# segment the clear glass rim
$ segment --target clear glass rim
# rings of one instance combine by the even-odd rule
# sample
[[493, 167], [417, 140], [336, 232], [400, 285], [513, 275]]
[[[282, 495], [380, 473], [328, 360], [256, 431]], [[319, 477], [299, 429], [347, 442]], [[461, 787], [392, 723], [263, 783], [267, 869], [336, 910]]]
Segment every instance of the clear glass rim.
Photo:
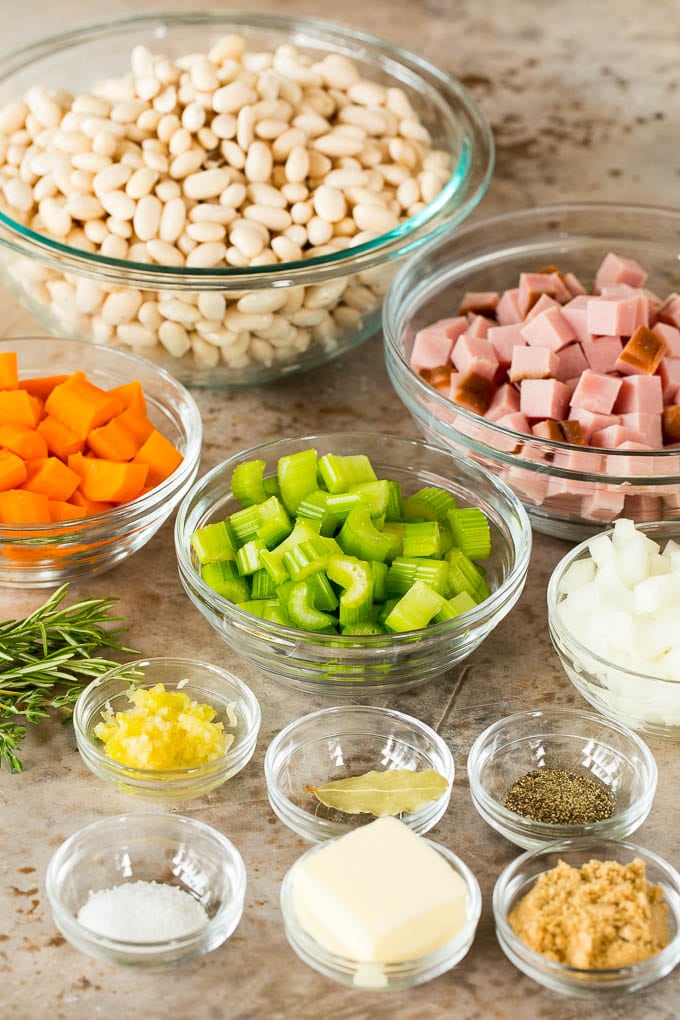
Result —
[[[0, 57], [0, 83], [38, 58], [96, 39], [162, 23], [169, 25], [222, 25], [227, 29], [247, 25], [256, 29], [279, 29], [309, 37], [312, 32], [320, 39], [355, 41], [366, 51], [378, 52], [423, 78], [431, 78], [438, 94], [453, 102], [475, 136], [475, 145], [468, 145], [469, 164], [460, 159], [441, 193], [418, 214], [375, 239], [349, 249], [309, 259], [261, 267], [215, 269], [195, 267], [179, 269], [166, 266], [133, 262], [81, 251], [41, 235], [0, 212], [0, 225], [10, 236], [0, 233], [0, 243], [20, 254], [33, 256], [62, 270], [76, 270], [120, 282], [133, 280], [149, 289], [209, 289], [237, 282], [247, 287], [270, 286], [284, 273], [292, 284], [302, 283], [306, 276], [332, 275], [344, 269], [367, 269], [388, 257], [403, 256], [442, 229], [462, 220], [478, 205], [490, 182], [494, 161], [494, 142], [490, 124], [480, 107], [459, 81], [434, 64], [416, 54], [374, 36], [325, 19], [254, 12], [209, 10], [200, 12], [164, 11], [90, 23], [34, 42]], [[436, 217], [445, 211], [444, 223], [436, 230]]]

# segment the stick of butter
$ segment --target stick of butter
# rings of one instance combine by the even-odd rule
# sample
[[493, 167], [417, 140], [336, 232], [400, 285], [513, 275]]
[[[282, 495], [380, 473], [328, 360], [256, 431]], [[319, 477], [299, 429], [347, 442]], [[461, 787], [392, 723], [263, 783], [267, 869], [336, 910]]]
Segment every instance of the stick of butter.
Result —
[[464, 927], [467, 910], [467, 890], [464, 880], [438, 852], [396, 817], [383, 817], [325, 844], [296, 864], [293, 871], [293, 908], [300, 924], [319, 943], [332, 952], [358, 961], [387, 963], [411, 960], [430, 952], [454, 937]]

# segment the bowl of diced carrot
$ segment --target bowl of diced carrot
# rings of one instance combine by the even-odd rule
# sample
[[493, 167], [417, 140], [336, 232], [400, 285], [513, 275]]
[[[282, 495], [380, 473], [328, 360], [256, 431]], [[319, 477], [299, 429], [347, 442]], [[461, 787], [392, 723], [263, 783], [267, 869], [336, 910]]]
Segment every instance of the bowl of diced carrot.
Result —
[[197, 475], [203, 430], [199, 410], [189, 392], [166, 372], [136, 355], [71, 339], [23, 338], [0, 341], [0, 585], [42, 587], [113, 567], [144, 545], [169, 516]]

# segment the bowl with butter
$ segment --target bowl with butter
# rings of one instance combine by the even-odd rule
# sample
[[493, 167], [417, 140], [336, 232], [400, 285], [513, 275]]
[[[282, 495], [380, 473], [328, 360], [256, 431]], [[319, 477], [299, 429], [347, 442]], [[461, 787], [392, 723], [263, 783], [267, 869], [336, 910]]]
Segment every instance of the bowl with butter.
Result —
[[447, 848], [418, 835], [397, 818], [385, 817], [309, 849], [286, 874], [281, 891], [281, 905], [287, 939], [298, 956], [313, 969], [343, 984], [367, 990], [384, 991], [404, 990], [437, 977], [459, 964], [472, 945], [481, 911], [481, 892], [476, 878], [463, 861]]

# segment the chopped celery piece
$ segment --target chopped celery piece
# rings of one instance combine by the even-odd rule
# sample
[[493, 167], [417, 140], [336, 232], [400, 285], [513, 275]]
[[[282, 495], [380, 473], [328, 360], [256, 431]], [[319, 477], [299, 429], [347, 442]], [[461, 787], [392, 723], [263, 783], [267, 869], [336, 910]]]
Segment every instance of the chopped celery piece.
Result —
[[276, 597], [276, 585], [266, 570], [262, 566], [251, 575], [251, 595], [253, 599], [270, 599]]
[[444, 557], [448, 551], [455, 545], [449, 525], [442, 526], [440, 523], [440, 539], [441, 553]]
[[376, 620], [380, 625], [384, 627], [386, 618], [400, 599], [396, 598], [391, 598], [386, 600], [376, 618]]
[[263, 618], [271, 622], [287, 626], [293, 626], [286, 609], [279, 603], [277, 599], [266, 599], [262, 614]]
[[365, 620], [350, 624], [341, 626], [340, 632], [345, 635], [363, 636], [366, 635], [384, 635], [386, 632], [385, 628], [376, 621]]
[[428, 585], [421, 581], [415, 581], [411, 587], [399, 600], [384, 621], [386, 629], [393, 632], [402, 632], [426, 627], [441, 609], [446, 600]]
[[386, 479], [370, 482], [354, 484], [350, 488], [348, 492], [359, 495], [362, 501], [368, 504], [372, 518], [384, 517], [387, 511], [390, 496], [389, 483]]
[[288, 579], [289, 575], [283, 563], [283, 554], [301, 542], [319, 537], [307, 521], [297, 520], [290, 534], [272, 550], [263, 550], [260, 557], [262, 565], [267, 571], [277, 585]]
[[324, 569], [329, 556], [336, 554], [342, 551], [338, 543], [333, 539], [320, 536], [315, 536], [297, 544], [283, 553], [282, 562], [292, 580], [300, 580], [317, 570]]
[[263, 460], [250, 460], [238, 464], [233, 472], [231, 482], [231, 491], [233, 496], [244, 506], [254, 505], [263, 502], [267, 497], [263, 482], [264, 471], [267, 463]]
[[221, 560], [234, 560], [237, 546], [233, 531], [228, 521], [224, 520], [215, 523], [206, 525], [198, 529], [192, 534], [191, 543], [195, 554], [200, 564]]
[[453, 619], [473, 608], [477, 605], [475, 599], [466, 592], [462, 592], [452, 598], [445, 601], [440, 610], [433, 618], [433, 622], [441, 622], [449, 619]]
[[376, 481], [377, 477], [367, 456], [362, 454], [354, 455], [337, 455], [329, 453], [320, 458], [318, 462], [319, 472], [328, 491], [333, 493], [346, 492], [354, 485], [366, 482]]
[[403, 516], [403, 502], [401, 486], [399, 482], [395, 480], [388, 480], [389, 494], [385, 515], [387, 521], [399, 521]]
[[429, 557], [436, 558], [441, 555], [441, 545], [440, 528], [437, 521], [426, 521], [422, 522], [407, 522], [403, 524], [402, 537], [402, 549], [404, 557]]
[[314, 599], [314, 603], [317, 608], [325, 611], [332, 612], [338, 608], [339, 601], [335, 591], [325, 572], [318, 571], [309, 575], [308, 580]]
[[388, 570], [387, 564], [376, 560], [369, 560], [369, 565], [373, 576], [374, 588], [374, 593], [373, 598], [375, 603], [384, 603], [386, 596], [386, 582]]
[[237, 603], [238, 608], [265, 619], [265, 614], [266, 608], [274, 604], [278, 605], [277, 600], [261, 598], [253, 598]]
[[393, 535], [398, 541], [396, 556], [401, 556], [403, 553], [403, 531], [404, 523], [399, 521], [392, 521], [388, 519], [385, 522], [382, 529], [385, 534]]
[[326, 568], [327, 577], [342, 589], [339, 605], [339, 621], [341, 625], [352, 624], [367, 618], [373, 605], [373, 576], [368, 563], [349, 555], [337, 555], [329, 558]]
[[456, 501], [452, 494], [436, 486], [427, 486], [408, 497], [404, 502], [404, 517], [408, 520], [418, 519], [429, 520], [436, 520], [443, 524], [447, 524], [447, 512], [457, 507]]
[[318, 610], [314, 604], [313, 592], [307, 579], [293, 583], [287, 599], [287, 611], [291, 621], [294, 625], [302, 629], [318, 632], [326, 632], [331, 633], [335, 632], [335, 618], [329, 614]]
[[445, 598], [449, 592], [449, 566], [447, 561], [428, 558], [416, 558], [396, 557], [389, 566], [386, 582], [387, 597], [401, 596], [406, 593], [413, 583], [421, 581], [427, 584]]
[[291, 513], [295, 513], [302, 499], [318, 488], [317, 479], [317, 451], [310, 448], [280, 458], [277, 465], [277, 475], [281, 498], [287, 510]]
[[475, 507], [452, 509], [447, 515], [455, 546], [459, 547], [470, 559], [487, 559], [491, 552], [491, 538], [489, 522], [483, 511]]
[[289, 535], [293, 527], [291, 520], [283, 504], [277, 496], [272, 495], [258, 505], [260, 525], [258, 531], [258, 536], [269, 550]]
[[473, 596], [480, 582], [484, 577], [480, 570], [464, 552], [455, 546], [447, 553], [445, 561], [448, 565], [449, 586], [451, 591], [454, 595], [464, 591]]
[[235, 563], [231, 561], [214, 561], [201, 566], [201, 578], [205, 583], [220, 595], [235, 603], [248, 599], [250, 594], [250, 588], [247, 580], [243, 577], [239, 576]]
[[265, 547], [263, 542], [259, 539], [254, 539], [245, 543], [238, 550], [236, 556], [236, 564], [239, 574], [243, 576], [247, 575], [251, 575], [262, 568], [260, 554]]
[[473, 594], [474, 599], [477, 604], [480, 604], [488, 598], [491, 594], [491, 590], [485, 578], [483, 576]]
[[319, 523], [319, 534], [326, 536], [333, 535], [338, 524], [338, 518], [328, 506], [330, 495], [324, 490], [316, 489], [301, 500], [297, 509], [297, 516], [313, 523], [312, 527]]
[[256, 505], [251, 505], [243, 508], [232, 513], [228, 519], [233, 531], [238, 547], [249, 541], [257, 537], [260, 526], [260, 520], [259, 507]]
[[364, 504], [353, 509], [347, 517], [337, 537], [338, 542], [344, 552], [351, 556], [355, 556], [360, 559], [386, 561], [394, 558], [398, 548], [398, 539], [377, 529], [371, 518], [368, 506]]

